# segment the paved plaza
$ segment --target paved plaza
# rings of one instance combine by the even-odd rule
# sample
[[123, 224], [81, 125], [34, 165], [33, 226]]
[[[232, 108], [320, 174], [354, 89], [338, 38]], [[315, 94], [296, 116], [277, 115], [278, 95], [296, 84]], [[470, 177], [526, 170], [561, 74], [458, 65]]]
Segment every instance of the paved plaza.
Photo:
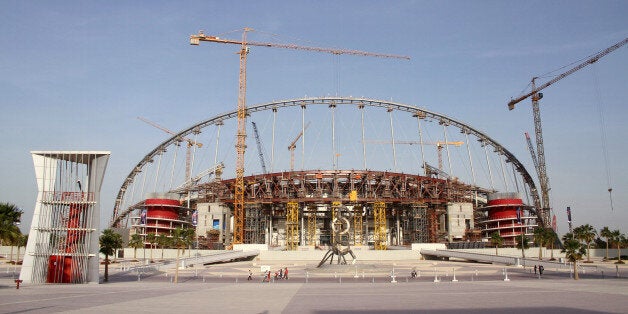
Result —
[[[616, 277], [614, 265], [609, 263], [585, 269], [579, 281], [572, 280], [567, 269], [546, 269], [541, 278], [529, 268], [472, 263], [435, 261], [405, 262], [363, 262], [356, 265], [330, 265], [317, 269], [314, 265], [296, 261], [270, 264], [249, 261], [212, 265], [180, 271], [177, 284], [173, 283], [174, 270], [165, 271], [150, 267], [141, 269], [129, 268], [132, 264], [119, 263], [111, 266], [109, 284], [60, 285], [24, 285], [17, 291], [13, 279], [19, 269], [0, 265], [0, 313], [49, 313], [53, 312], [98, 313], [132, 312], [151, 313], [295, 313], [414, 313], [418, 312], [443, 313], [628, 313], [628, 281], [624, 276], [625, 268], [620, 268], [620, 278]], [[280, 268], [289, 267], [289, 280], [271, 278], [271, 282], [262, 283], [261, 266], [269, 266], [273, 272]], [[247, 280], [249, 268], [254, 273], [253, 280]], [[417, 278], [410, 278], [410, 271], [417, 270]]]

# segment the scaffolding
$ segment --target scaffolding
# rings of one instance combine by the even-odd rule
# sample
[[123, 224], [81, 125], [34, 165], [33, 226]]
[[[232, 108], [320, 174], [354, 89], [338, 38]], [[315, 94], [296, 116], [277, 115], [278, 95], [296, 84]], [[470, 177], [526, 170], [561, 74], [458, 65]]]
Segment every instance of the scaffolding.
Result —
[[261, 210], [259, 206], [246, 206], [245, 223], [245, 243], [251, 244], [260, 243], [264, 243], [264, 231], [265, 229], [264, 222], [262, 219]]
[[363, 206], [359, 206], [355, 205], [353, 209], [353, 245], [356, 246], [362, 245], [363, 239]]
[[411, 216], [412, 228], [409, 230], [412, 230], [412, 243], [425, 243], [429, 242], [428, 222], [427, 215], [427, 204], [413, 204], [411, 211], [412, 218]]
[[286, 250], [297, 250], [299, 242], [299, 207], [297, 202], [288, 202], [286, 206], [287, 207], [286, 216]]
[[307, 242], [309, 246], [316, 246], [316, 233], [317, 221], [316, 216], [317, 208], [315, 205], [311, 205], [306, 208], [308, 208], [307, 219]]
[[373, 206], [374, 224], [374, 246], [375, 250], [386, 250], [386, 204], [383, 202], [375, 202]]

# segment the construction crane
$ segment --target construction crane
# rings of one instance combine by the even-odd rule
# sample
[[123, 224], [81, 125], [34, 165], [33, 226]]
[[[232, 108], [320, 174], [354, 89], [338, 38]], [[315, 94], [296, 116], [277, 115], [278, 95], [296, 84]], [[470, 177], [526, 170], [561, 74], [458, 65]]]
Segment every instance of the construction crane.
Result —
[[532, 160], [536, 171], [537, 173], [537, 177], [539, 174], [539, 165], [536, 153], [535, 153], [533, 145], [530, 137], [528, 133], [529, 132], [525, 132], [526, 141], [527, 143], [528, 149], [531, 155]]
[[300, 131], [298, 135], [295, 138], [290, 144], [288, 147], [288, 149], [290, 152], [290, 170], [291, 172], [294, 171], [294, 151], [296, 147], [296, 143], [301, 137], [306, 129], [309, 127], [310, 123], [309, 121], [305, 126], [302, 131]]
[[[447, 141], [449, 142], [442, 141], [432, 142], [410, 141], [401, 141], [395, 140], [394, 144], [404, 144], [413, 145], [417, 144], [428, 145], [434, 145], [437, 147], [438, 157], [438, 169], [442, 171], [443, 170], [443, 166], [442, 149], [447, 145], [451, 145], [459, 147], [465, 143], [461, 141]], [[365, 142], [375, 144], [392, 144], [394, 142], [389, 140], [365, 140]]]
[[258, 131], [256, 123], [252, 121], [252, 123], [251, 121], [253, 127], [256, 143], [257, 145], [259, 158], [263, 173], [266, 174], [267, 172], [265, 161], [263, 153], [263, 148], [260, 137]]
[[244, 200], [244, 157], [246, 146], [246, 64], [250, 46], [269, 47], [329, 53], [337, 55], [343, 55], [341, 54], [403, 59], [409, 60], [410, 58], [406, 56], [373, 53], [353, 50], [301, 46], [293, 44], [285, 44], [262, 42], [247, 41], [247, 33], [254, 30], [250, 28], [244, 28], [242, 34], [242, 40], [237, 40], [223, 39], [216, 36], [211, 36], [205, 35], [201, 30], [198, 34], [190, 36], [190, 45], [199, 45], [201, 41], [218, 43], [239, 45], [240, 49], [238, 53], [240, 57], [239, 76], [239, 89], [237, 109], [237, 118], [236, 169], [236, 177], [234, 189], [234, 213], [233, 244], [240, 244], [244, 243], [244, 221], [245, 217]]
[[[181, 140], [187, 142], [186, 159], [186, 169], [185, 178], [186, 182], [190, 180], [191, 176], [191, 160], [192, 146], [196, 146], [200, 149], [203, 145], [203, 144], [188, 138], [183, 137]], [[136, 117], [140, 120], [165, 132], [172, 135], [178, 134], [154, 122], [142, 117]]]
[[531, 98], [533, 113], [536, 139], [538, 167], [537, 171], [538, 173], [541, 192], [541, 208], [538, 213], [544, 226], [549, 228], [550, 218], [549, 187], [549, 180], [547, 175], [543, 141], [541, 121], [539, 106], [539, 101], [544, 96], [540, 91], [583, 68], [598, 61], [601, 58], [623, 46], [628, 42], [628, 37], [612, 46], [607, 48], [587, 59], [583, 62], [543, 84], [537, 87], [536, 84], [537, 77], [533, 77], [531, 81], [531, 90], [530, 92], [515, 99], [511, 99], [508, 104], [508, 109], [513, 110], [516, 104], [529, 97]]

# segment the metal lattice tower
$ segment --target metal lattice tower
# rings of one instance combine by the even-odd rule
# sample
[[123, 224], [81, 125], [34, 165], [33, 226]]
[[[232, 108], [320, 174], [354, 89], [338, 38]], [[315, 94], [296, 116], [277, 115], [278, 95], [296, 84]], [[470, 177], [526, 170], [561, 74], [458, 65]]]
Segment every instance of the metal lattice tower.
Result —
[[373, 206], [374, 224], [374, 246], [375, 250], [386, 250], [386, 204], [383, 202], [375, 202]]
[[308, 245], [313, 246], [317, 245], [316, 244], [316, 224], [317, 224], [316, 220], [316, 215], [317, 207], [315, 206], [309, 206], [308, 208], [307, 225], [307, 235]]
[[288, 202], [286, 208], [287, 206], [286, 217], [286, 250], [296, 250], [298, 246], [299, 242], [299, 217], [298, 213], [299, 207], [297, 202]]
[[417, 243], [425, 243], [429, 242], [429, 236], [427, 214], [427, 205], [423, 204], [413, 204], [412, 208], [412, 212], [413, 236], [412, 242]]
[[263, 231], [265, 230], [262, 219], [261, 215], [261, 211], [259, 207], [246, 207], [245, 224], [245, 243], [264, 243], [264, 238]]
[[353, 215], [353, 244], [356, 246], [362, 245], [363, 239], [363, 207], [361, 206], [355, 206], [354, 208]]

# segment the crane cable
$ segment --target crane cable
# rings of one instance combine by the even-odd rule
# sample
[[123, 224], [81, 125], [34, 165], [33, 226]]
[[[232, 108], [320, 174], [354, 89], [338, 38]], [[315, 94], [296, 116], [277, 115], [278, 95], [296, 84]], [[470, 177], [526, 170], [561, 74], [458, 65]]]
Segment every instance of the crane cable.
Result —
[[603, 109], [604, 105], [602, 100], [596, 64], [593, 64], [593, 74], [594, 86], [596, 101], [599, 117], [600, 128], [601, 138], [602, 150], [605, 166], [606, 175], [611, 211], [614, 211], [613, 205], [612, 192], [611, 175], [607, 145], [606, 126], [604, 118], [604, 114]]

